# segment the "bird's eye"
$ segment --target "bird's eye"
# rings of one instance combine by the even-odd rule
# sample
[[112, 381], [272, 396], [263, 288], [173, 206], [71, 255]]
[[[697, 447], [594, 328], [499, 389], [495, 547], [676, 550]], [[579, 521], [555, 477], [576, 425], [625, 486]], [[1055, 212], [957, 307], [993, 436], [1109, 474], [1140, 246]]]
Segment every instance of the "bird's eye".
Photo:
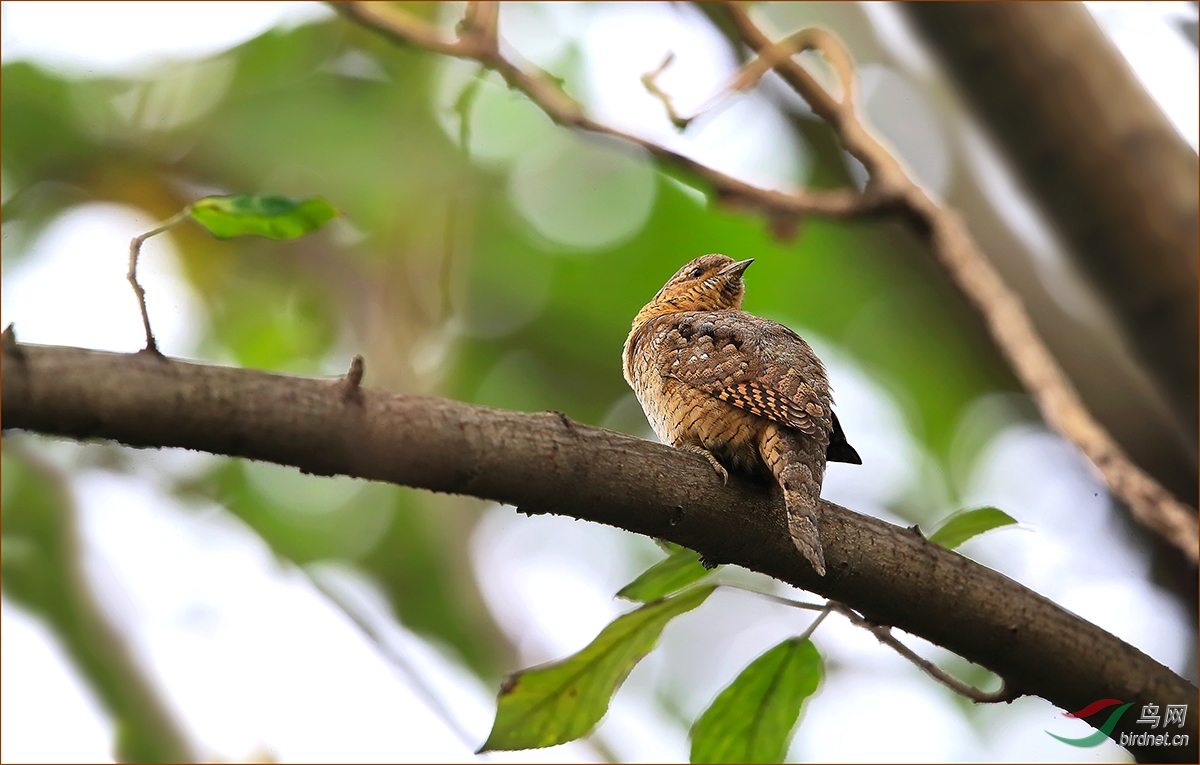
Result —
[[701, 268], [697, 267], [692, 270], [688, 276], [692, 279], [696, 279], [700, 277], [703, 273]]

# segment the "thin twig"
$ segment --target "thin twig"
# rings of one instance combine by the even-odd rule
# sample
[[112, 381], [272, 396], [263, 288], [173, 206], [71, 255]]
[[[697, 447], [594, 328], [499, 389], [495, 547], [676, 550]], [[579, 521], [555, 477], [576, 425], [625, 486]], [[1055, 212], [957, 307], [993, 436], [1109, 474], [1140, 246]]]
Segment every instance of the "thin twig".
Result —
[[896, 638], [888, 627], [872, 623], [844, 604], [831, 600], [822, 605], [798, 601], [734, 583], [723, 583], [719, 586], [751, 593], [785, 606], [807, 610], [822, 611], [821, 615], [812, 623], [802, 636], [807, 639], [831, 610], [846, 617], [853, 625], [869, 631], [882, 643], [890, 647], [934, 679], [977, 703], [993, 703], [1011, 701], [1020, 695], [1009, 690], [1005, 684], [995, 692], [981, 691], [953, 677], [928, 660], [915, 653]]
[[821, 28], [804, 28], [769, 47], [742, 66], [724, 87], [706, 101], [690, 117], [684, 117], [677, 112], [670, 96], [657, 85], [657, 77], [673, 62], [674, 54], [670, 52], [658, 68], [641, 76], [642, 82], [648, 91], [662, 102], [672, 123], [681, 129], [727, 100], [731, 94], [748, 92], [770, 71], [782, 60], [808, 50], [819, 50], [824, 53], [837, 74], [843, 93], [841, 104], [851, 96], [854, 82], [852, 63], [844, 50], [825, 39], [831, 34]]
[[471, 77], [457, 97], [453, 106], [453, 110], [459, 118], [459, 134], [460, 148], [466, 158], [470, 158], [470, 112], [481, 88], [486, 68], [481, 66], [477, 74]]
[[177, 214], [150, 231], [134, 237], [131, 241], [129, 263], [127, 278], [134, 290], [138, 301], [146, 337], [146, 344], [145, 351], [158, 356], [162, 356], [152, 332], [145, 297], [145, 292], [137, 279], [136, 273], [141, 246], [145, 240], [177, 225], [188, 217], [191, 211], [190, 205]]
[[343, 2], [329, 2], [328, 7], [351, 21], [380, 33], [395, 42], [457, 57], [473, 57], [468, 50], [471, 46], [465, 41], [448, 40], [441, 35], [436, 28], [407, 13], [392, 11], [374, 3]]
[[478, 36], [466, 35], [456, 42], [443, 39], [434, 28], [400, 8], [376, 3], [339, 2], [330, 4], [332, 8], [357, 24], [373, 30], [396, 42], [421, 47], [455, 57], [477, 61], [500, 74], [510, 87], [521, 91], [558, 124], [612, 137], [640, 147], [664, 164], [690, 173], [709, 187], [723, 201], [757, 209], [774, 211], [787, 215], [819, 214], [836, 218], [847, 218], [882, 214], [887, 211], [887, 201], [867, 198], [852, 189], [812, 189], [789, 192], [764, 189], [740, 181], [653, 142], [599, 123], [587, 116], [580, 105], [567, 95], [553, 78], [541, 71], [527, 71], [481, 43]]
[[681, 117], [675, 109], [669, 95], [658, 86], [657, 79], [674, 60], [674, 53], [669, 51], [659, 66], [655, 69], [642, 75], [641, 81], [646, 90], [660, 100], [666, 111], [669, 119], [675, 127], [681, 130], [685, 129], [698, 114], [687, 118]]
[[902, 656], [910, 661], [932, 678], [977, 703], [995, 703], [1012, 701], [1021, 695], [1008, 688], [1007, 684], [1003, 682], [1000, 688], [993, 692], [985, 692], [959, 680], [916, 653], [896, 638], [889, 627], [868, 621], [848, 606], [835, 601], [829, 601], [828, 605], [831, 609], [844, 616], [853, 624], [870, 632], [882, 643], [890, 647]]
[[[471, 237], [475, 194], [469, 183], [461, 179], [452, 188], [452, 198], [447, 205], [445, 241], [439, 272], [439, 282], [441, 303], [437, 318], [444, 332], [449, 330], [449, 323], [455, 314], [452, 282], [456, 262], [470, 249], [462, 244]], [[470, 160], [470, 141], [471, 109], [480, 91], [488, 69], [482, 64], [457, 97], [453, 108], [459, 118], [460, 149], [465, 159]]]
[[745, 64], [731, 81], [728, 90], [747, 92], [756, 85], [766, 73], [798, 53], [813, 50], [821, 52], [835, 70], [842, 88], [842, 99], [830, 97], [839, 109], [844, 109], [852, 96], [854, 81], [853, 66], [846, 51], [840, 46], [829, 32], [821, 28], [809, 27], [800, 30], [761, 50], [756, 57]]
[[[822, 86], [810, 72], [790, 57], [773, 57], [775, 71], [805, 99], [816, 115], [828, 123], [836, 132], [846, 150], [867, 168], [874, 193], [886, 196], [901, 196], [902, 192], [913, 185], [902, 165], [885, 149], [858, 118], [853, 106], [852, 91], [845, 83], [853, 81], [853, 65], [849, 54], [835, 36], [826, 31], [810, 40], [837, 71], [843, 86], [843, 100], [838, 100]], [[753, 23], [745, 9], [734, 3], [724, 3], [727, 14], [744, 43], [759, 56], [770, 53], [777, 46]]]
[[475, 36], [481, 46], [489, 50], [498, 50], [498, 24], [499, 6], [498, 2], [490, 1], [471, 0], [468, 4], [463, 20], [459, 30], [460, 39], [465, 35]]

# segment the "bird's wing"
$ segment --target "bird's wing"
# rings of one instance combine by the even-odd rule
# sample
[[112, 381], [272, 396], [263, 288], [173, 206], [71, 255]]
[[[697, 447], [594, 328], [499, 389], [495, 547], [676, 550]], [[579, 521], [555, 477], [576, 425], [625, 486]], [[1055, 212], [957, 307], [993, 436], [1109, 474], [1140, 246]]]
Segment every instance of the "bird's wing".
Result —
[[663, 374], [752, 413], [781, 423], [827, 443], [832, 429], [832, 403], [823, 368], [808, 344], [788, 328], [765, 319], [740, 312], [684, 314], [675, 319], [665, 339]]

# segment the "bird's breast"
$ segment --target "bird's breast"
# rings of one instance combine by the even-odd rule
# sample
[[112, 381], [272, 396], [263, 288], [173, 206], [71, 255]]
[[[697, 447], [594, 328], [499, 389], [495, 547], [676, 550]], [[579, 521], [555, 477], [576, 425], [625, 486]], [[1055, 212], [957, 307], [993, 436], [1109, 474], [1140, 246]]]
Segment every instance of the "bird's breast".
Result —
[[626, 343], [624, 358], [625, 377], [634, 391], [651, 426], [662, 442], [674, 446], [696, 443], [711, 451], [728, 466], [743, 469], [754, 469], [759, 464], [758, 437], [767, 420], [729, 404], [673, 377], [664, 362], [665, 349], [661, 346], [667, 339], [669, 332], [639, 334], [636, 330]]

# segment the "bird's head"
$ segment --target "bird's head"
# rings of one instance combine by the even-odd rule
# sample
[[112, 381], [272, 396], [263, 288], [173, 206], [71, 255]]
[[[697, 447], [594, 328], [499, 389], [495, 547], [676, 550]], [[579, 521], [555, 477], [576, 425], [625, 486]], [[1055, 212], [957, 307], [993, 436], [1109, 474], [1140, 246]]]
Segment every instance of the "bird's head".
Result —
[[734, 310], [740, 309], [745, 291], [742, 274], [754, 259], [738, 261], [721, 254], [709, 254], [692, 260], [677, 271], [651, 301], [644, 307], [635, 320], [635, 325], [654, 317], [668, 313], [696, 311]]

